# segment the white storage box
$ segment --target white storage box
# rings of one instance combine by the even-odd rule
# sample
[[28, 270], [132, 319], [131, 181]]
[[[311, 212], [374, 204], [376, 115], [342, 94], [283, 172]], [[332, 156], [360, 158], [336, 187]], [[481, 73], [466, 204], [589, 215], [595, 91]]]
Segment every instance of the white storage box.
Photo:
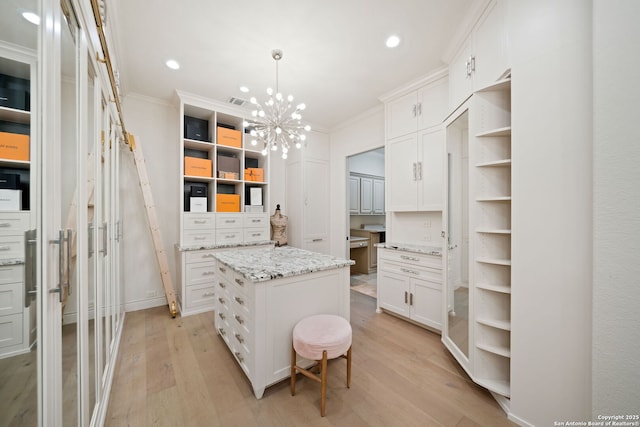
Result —
[[20, 190], [0, 189], [0, 210], [3, 211], [21, 210], [22, 191]]
[[191, 197], [190, 200], [190, 212], [207, 212], [207, 197]]

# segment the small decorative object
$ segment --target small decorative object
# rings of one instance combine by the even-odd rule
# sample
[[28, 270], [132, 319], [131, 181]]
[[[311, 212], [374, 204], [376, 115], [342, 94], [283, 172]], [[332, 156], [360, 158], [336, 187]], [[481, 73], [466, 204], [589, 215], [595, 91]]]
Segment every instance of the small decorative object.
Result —
[[271, 240], [276, 240], [276, 246], [282, 246], [287, 245], [287, 232], [286, 230], [288, 221], [288, 217], [281, 214], [280, 205], [278, 204], [275, 211], [274, 215], [270, 216], [271, 232]]

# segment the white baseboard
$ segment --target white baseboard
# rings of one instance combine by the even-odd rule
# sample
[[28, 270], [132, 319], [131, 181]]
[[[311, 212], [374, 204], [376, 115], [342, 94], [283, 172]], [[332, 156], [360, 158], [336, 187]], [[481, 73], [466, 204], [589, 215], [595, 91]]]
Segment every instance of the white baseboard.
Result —
[[135, 301], [130, 301], [125, 303], [125, 312], [129, 312], [147, 309], [165, 305], [167, 305], [167, 301], [165, 296], [159, 296], [161, 297], [156, 297]]
[[528, 422], [522, 419], [510, 412], [506, 415], [508, 415], [508, 419], [523, 427], [535, 427], [535, 425]]

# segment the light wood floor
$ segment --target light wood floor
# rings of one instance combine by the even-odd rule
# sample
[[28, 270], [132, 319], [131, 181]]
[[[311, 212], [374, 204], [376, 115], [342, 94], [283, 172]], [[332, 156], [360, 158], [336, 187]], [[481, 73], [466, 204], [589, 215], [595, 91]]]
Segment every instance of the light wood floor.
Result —
[[326, 418], [321, 418], [319, 412], [320, 395], [319, 384], [298, 375], [296, 397], [291, 397], [288, 380], [268, 388], [261, 400], [256, 400], [249, 383], [222, 341], [214, 331], [212, 313], [173, 319], [169, 315], [166, 307], [127, 313], [106, 421], [107, 426], [395, 426], [501, 426], [512, 425], [487, 391], [472, 383], [440, 343], [440, 336], [389, 315], [375, 313], [375, 299], [351, 291], [351, 322], [353, 329], [353, 368], [351, 389], [346, 388], [345, 360], [341, 359], [330, 360]]

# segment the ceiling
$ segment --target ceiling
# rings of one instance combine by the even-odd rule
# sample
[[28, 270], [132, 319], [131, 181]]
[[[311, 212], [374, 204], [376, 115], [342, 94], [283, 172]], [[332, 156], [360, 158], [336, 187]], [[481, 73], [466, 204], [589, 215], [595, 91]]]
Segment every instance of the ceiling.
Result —
[[[159, 0], [153, 2], [113, 0], [108, 2], [109, 14], [106, 28], [114, 39], [122, 96], [137, 94], [170, 100], [177, 89], [224, 102], [231, 97], [266, 99], [266, 87], [275, 87], [276, 64], [271, 55], [272, 49], [283, 49], [284, 55], [279, 64], [279, 88], [284, 95], [293, 94], [297, 101], [308, 105], [303, 118], [317, 128], [331, 129], [361, 113], [380, 105], [379, 96], [443, 66], [452, 47], [458, 43], [467, 24], [487, 0], [294, 0], [189, 0], [185, 1]], [[395, 50], [385, 47], [385, 38], [392, 33], [400, 35], [401, 43]], [[182, 65], [176, 72], [163, 64], [172, 57]], [[247, 94], [240, 92], [241, 84], [252, 90]]]

